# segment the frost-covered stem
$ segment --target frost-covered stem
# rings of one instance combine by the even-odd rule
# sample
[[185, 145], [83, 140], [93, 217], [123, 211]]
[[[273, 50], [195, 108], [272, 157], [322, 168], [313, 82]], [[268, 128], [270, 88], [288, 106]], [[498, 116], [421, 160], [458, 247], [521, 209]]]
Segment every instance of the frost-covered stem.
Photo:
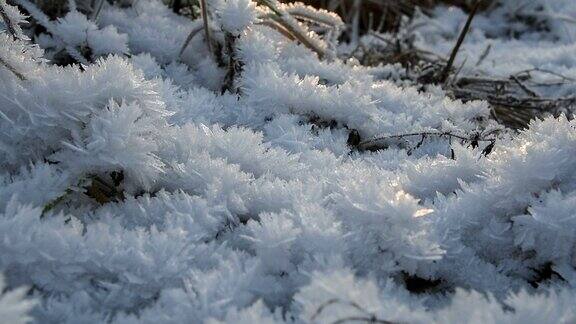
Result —
[[65, 48], [68, 53], [70, 56], [71, 57], [79, 63], [85, 65], [89, 65], [90, 63], [88, 60], [79, 50], [72, 46], [66, 46]]
[[53, 24], [51, 22], [49, 17], [33, 3], [27, 0], [14, 0], [17, 4], [21, 6], [43, 27], [49, 32], [54, 35], [56, 34], [54, 28]]
[[26, 78], [25, 77], [1, 57], [0, 58], [0, 64], [10, 71], [11, 72], [22, 81], [26, 80]]
[[424, 136], [430, 136], [447, 137], [459, 139], [465, 141], [489, 142], [493, 142], [497, 141], [493, 138], [481, 138], [478, 136], [467, 137], [449, 132], [440, 132], [429, 131], [425, 132], [419, 132], [403, 134], [385, 136], [373, 138], [359, 143], [358, 147], [366, 147], [381, 141], [389, 139], [399, 139], [407, 137]]
[[207, 9], [207, 0], [200, 0], [201, 10], [201, 11], [203, 22], [205, 37], [206, 45], [208, 49], [209, 52], [212, 53], [211, 38], [209, 26], [208, 14]]
[[330, 26], [335, 28], [344, 25], [342, 19], [337, 15], [331, 12], [326, 11], [321, 9], [315, 9], [309, 6], [304, 5], [301, 3], [293, 3], [286, 5], [282, 5], [282, 8], [289, 14], [294, 17], [309, 21], [316, 23], [325, 25]]
[[270, 8], [275, 15], [271, 17], [285, 28], [299, 41], [304, 45], [318, 54], [319, 58], [322, 58], [326, 56], [326, 51], [314, 41], [309, 38], [306, 31], [299, 25], [297, 21], [284, 10], [283, 10], [275, 0], [259, 0], [259, 4], [260, 3]]
[[271, 20], [266, 20], [259, 22], [256, 24], [266, 26], [275, 30], [281, 34], [285, 37], [290, 40], [296, 40], [296, 37], [282, 25], [275, 21]]

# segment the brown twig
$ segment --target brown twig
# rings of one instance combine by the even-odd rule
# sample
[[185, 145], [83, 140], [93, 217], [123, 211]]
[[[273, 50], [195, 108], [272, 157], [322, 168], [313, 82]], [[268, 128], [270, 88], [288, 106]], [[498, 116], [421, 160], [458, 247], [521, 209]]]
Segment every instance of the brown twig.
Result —
[[288, 39], [292, 41], [296, 40], [296, 37], [280, 24], [277, 22], [273, 20], [264, 20], [259, 22], [256, 24], [268, 27], [274, 29]]
[[412, 150], [419, 148], [423, 143], [425, 138], [429, 136], [448, 137], [451, 143], [452, 139], [455, 138], [469, 143], [474, 148], [478, 147], [478, 142], [490, 142], [482, 151], [483, 156], [488, 156], [492, 151], [496, 143], [496, 138], [484, 138], [478, 133], [468, 137], [448, 132], [442, 132], [426, 131], [424, 132], [420, 132], [385, 136], [373, 138], [359, 143], [356, 147], [360, 150], [366, 150], [373, 151], [385, 148], [385, 145], [378, 145], [379, 142], [391, 139], [403, 139], [407, 137], [415, 137], [420, 135], [421, 139], [417, 145], [408, 150], [408, 155], [412, 154]]

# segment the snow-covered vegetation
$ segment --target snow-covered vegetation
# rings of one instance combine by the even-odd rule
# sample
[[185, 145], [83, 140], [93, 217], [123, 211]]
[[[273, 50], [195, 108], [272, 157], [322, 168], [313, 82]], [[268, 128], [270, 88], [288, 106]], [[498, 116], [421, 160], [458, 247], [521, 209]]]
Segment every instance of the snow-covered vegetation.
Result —
[[[576, 91], [576, 4], [571, 0], [502, 0], [479, 10], [446, 82], [438, 82], [438, 65], [360, 64], [387, 43], [425, 55], [448, 57], [469, 15], [457, 7], [439, 6], [403, 20], [400, 33], [361, 32], [332, 13], [299, 4], [285, 4], [270, 0], [201, 0], [205, 7], [178, 14], [160, 0], [84, 1], [0, 0], [0, 273], [0, 322], [13, 323], [448, 323], [575, 323], [576, 317], [576, 121], [572, 120]], [[547, 106], [517, 131], [501, 120], [503, 113], [518, 123], [525, 119], [515, 117], [518, 102]], [[479, 83], [491, 81], [504, 86], [504, 79], [516, 86], [508, 108]]]

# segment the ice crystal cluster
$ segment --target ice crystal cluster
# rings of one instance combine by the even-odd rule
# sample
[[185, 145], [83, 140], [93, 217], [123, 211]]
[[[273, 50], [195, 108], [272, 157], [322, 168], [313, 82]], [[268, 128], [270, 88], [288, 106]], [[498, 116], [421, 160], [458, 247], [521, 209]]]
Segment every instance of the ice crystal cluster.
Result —
[[[240, 66], [231, 90], [220, 91], [228, 73], [209, 52], [202, 31], [182, 47], [199, 22], [175, 14], [159, 0], [141, 0], [125, 5], [104, 3], [97, 17], [86, 16], [74, 3], [60, 18], [50, 17], [29, 0], [14, 1], [28, 16], [1, 0], [6, 17], [0, 35], [0, 207], [0, 321], [8, 323], [340, 323], [352, 322], [405, 323], [568, 323], [576, 322], [576, 151], [576, 123], [569, 115], [535, 121], [518, 133], [504, 129], [490, 118], [490, 108], [485, 101], [453, 101], [439, 86], [409, 87], [379, 78], [386, 67], [373, 68], [319, 55], [260, 21], [268, 12], [249, 0], [210, 1], [214, 43], [226, 38]], [[489, 14], [481, 14], [465, 50], [474, 55], [488, 42], [493, 42], [497, 57], [483, 61], [481, 68], [503, 72], [537, 67], [576, 76], [576, 26], [573, 22], [576, 5], [570, 0], [517, 1], [507, 1]], [[429, 19], [438, 22], [421, 28], [419, 42], [445, 53], [466, 16], [455, 9], [440, 8]], [[535, 15], [550, 27], [534, 33], [507, 19], [517, 6]], [[301, 6], [284, 6], [284, 12], [315, 15], [317, 11]], [[27, 20], [43, 26], [43, 32], [32, 35]], [[375, 148], [362, 149], [367, 140], [384, 137]], [[66, 54], [75, 64], [52, 64]], [[337, 20], [333, 15], [321, 11], [322, 18]], [[329, 43], [326, 51], [338, 51]]]

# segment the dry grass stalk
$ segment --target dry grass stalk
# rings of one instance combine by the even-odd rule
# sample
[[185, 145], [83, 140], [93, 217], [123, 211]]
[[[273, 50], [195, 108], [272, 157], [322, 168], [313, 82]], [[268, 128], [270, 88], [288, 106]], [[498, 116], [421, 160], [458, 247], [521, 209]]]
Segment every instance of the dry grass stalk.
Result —
[[438, 83], [445, 84], [448, 79], [451, 70], [458, 52], [470, 28], [472, 22], [483, 0], [477, 0], [471, 12], [469, 13], [468, 18], [461, 32], [448, 60], [447, 64], [439, 78]]
[[[531, 80], [530, 72], [550, 73], [536, 69], [528, 71], [523, 71], [511, 76], [507, 79], [468, 77], [461, 78], [448, 88], [454, 97], [465, 101], [478, 100], [485, 100], [491, 105], [493, 116], [496, 120], [511, 128], [524, 128], [534, 117], [543, 116], [548, 114], [557, 115], [562, 112], [576, 107], [576, 96], [553, 98], [541, 97], [534, 88], [539, 88], [559, 86], [576, 81], [556, 73], [551, 72], [560, 78], [560, 81], [552, 83], [539, 83]], [[527, 85], [530, 80], [532, 89]]]
[[256, 24], [264, 26], [274, 29], [286, 38], [292, 41], [293, 41], [297, 40], [295, 36], [288, 31], [284, 26], [273, 20], [264, 20]]
[[181, 57], [185, 50], [188, 46], [191, 41], [194, 37], [196, 35], [205, 28], [204, 26], [200, 25], [194, 27], [193, 28], [187, 37], [181, 48], [179, 52], [179, 57]]
[[205, 0], [200, 0], [201, 11], [201, 15], [203, 22], [203, 26], [205, 37], [206, 45], [208, 49], [209, 52], [212, 53], [212, 47], [211, 42], [212, 42], [209, 25], [208, 11], [207, 6], [207, 1]]
[[273, 0], [259, 0], [258, 3], [263, 5], [267, 7], [275, 14], [271, 16], [272, 19], [281, 25], [287, 30], [300, 42], [305, 46], [317, 53], [320, 59], [321, 58], [325, 57], [327, 53], [325, 49], [320, 46], [316, 41], [311, 39], [308, 35], [308, 32], [287, 12], [283, 9], [277, 1]]

